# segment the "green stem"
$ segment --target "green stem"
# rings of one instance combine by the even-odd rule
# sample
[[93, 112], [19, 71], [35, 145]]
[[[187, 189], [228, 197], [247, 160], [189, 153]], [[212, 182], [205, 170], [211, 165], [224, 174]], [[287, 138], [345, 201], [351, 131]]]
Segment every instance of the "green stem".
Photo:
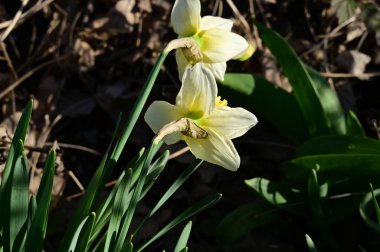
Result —
[[166, 48], [160, 55], [157, 61], [149, 75], [147, 80], [144, 85], [142, 90], [139, 95], [132, 109], [132, 111], [128, 118], [119, 141], [117, 142], [114, 150], [112, 154], [111, 159], [116, 161], [118, 160], [125, 145], [139, 117], [145, 104], [155, 82], [161, 67], [165, 59], [169, 52]]

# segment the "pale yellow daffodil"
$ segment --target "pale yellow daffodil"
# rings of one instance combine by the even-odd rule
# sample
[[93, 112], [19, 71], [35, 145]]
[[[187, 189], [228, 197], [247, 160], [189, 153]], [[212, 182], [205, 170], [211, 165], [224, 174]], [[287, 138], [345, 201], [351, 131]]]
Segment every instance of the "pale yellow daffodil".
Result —
[[244, 134], [257, 123], [257, 118], [250, 112], [242, 108], [232, 108], [227, 106], [227, 102], [220, 99], [217, 95], [217, 85], [211, 71], [200, 63], [198, 63], [191, 67], [187, 67], [184, 73], [182, 86], [176, 98], [176, 104], [173, 105], [164, 101], [156, 101], [151, 104], [145, 115], [145, 120], [155, 133], [161, 132], [163, 128], [175, 128], [167, 135], [162, 140], [168, 144], [172, 144], [182, 140], [186, 142], [194, 156], [198, 158], [231, 170], [236, 170], [240, 164], [240, 158], [231, 140]]
[[[171, 23], [175, 32], [182, 38], [190, 38], [194, 40], [198, 46], [202, 54], [202, 59], [196, 59], [196, 61], [201, 61], [206, 67], [210, 69], [216, 79], [223, 80], [226, 69], [226, 61], [236, 58], [250, 48], [248, 42], [241, 36], [231, 31], [233, 24], [232, 20], [211, 16], [200, 17], [201, 8], [199, 0], [176, 0], [173, 7], [171, 15]], [[181, 79], [187, 65], [196, 63], [189, 53], [186, 52], [187, 48], [176, 49], [176, 57], [180, 79]]]

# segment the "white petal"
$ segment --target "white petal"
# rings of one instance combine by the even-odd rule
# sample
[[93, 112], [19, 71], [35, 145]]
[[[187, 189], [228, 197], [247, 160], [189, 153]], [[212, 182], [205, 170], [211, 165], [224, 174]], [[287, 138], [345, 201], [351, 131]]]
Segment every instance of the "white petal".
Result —
[[226, 62], [221, 62], [223, 63], [204, 63], [205, 66], [209, 69], [210, 69], [216, 79], [220, 81], [223, 81], [227, 66]]
[[179, 35], [184, 37], [191, 36], [197, 33], [200, 26], [200, 22], [201, 18], [200, 13], [201, 9], [200, 0], [176, 0], [173, 7], [171, 15], [171, 23], [175, 32]]
[[219, 29], [210, 29], [201, 34], [200, 35], [202, 39], [203, 43], [201, 48], [204, 57], [203, 60], [206, 63], [212, 63], [225, 62], [235, 57], [245, 51], [249, 46], [247, 41], [241, 36], [235, 33]]
[[177, 49], [175, 53], [178, 70], [179, 78], [181, 81], [186, 67], [186, 66], [190, 65], [189, 64], [183, 53], [181, 49]]
[[210, 70], [204, 67], [202, 63], [198, 63], [193, 66], [188, 66], [185, 70], [182, 81], [182, 86], [177, 96], [176, 101], [176, 105], [186, 117], [193, 119], [198, 119], [205, 115], [210, 114], [215, 106], [217, 94], [217, 87], [215, 79]]
[[255, 115], [248, 111], [242, 108], [231, 108], [227, 106], [219, 107], [214, 109], [213, 113], [206, 117], [202, 121], [202, 127], [205, 126], [212, 129], [222, 135], [230, 139], [238, 137], [244, 134], [251, 128], [256, 125], [258, 121]]
[[232, 20], [219, 17], [211, 16], [205, 16], [201, 18], [200, 29], [198, 30], [202, 31], [211, 29], [216, 28], [228, 31], [232, 31], [231, 30], [233, 26], [233, 22]]
[[186, 142], [190, 148], [190, 150], [196, 158], [202, 159], [206, 161], [223, 167], [229, 170], [235, 171], [239, 168], [240, 164], [240, 158], [231, 140], [220, 135], [214, 131], [209, 129], [205, 129], [209, 134], [208, 138], [204, 139], [195, 139], [184, 136], [183, 138]]
[[[156, 133], [165, 125], [175, 120], [182, 118], [182, 116], [178, 110], [177, 107], [164, 101], [155, 101], [150, 105], [145, 114], [144, 118], [146, 122], [152, 130]], [[180, 133], [174, 133], [164, 137], [163, 141], [167, 144], [172, 144], [177, 142], [181, 140], [182, 134]]]

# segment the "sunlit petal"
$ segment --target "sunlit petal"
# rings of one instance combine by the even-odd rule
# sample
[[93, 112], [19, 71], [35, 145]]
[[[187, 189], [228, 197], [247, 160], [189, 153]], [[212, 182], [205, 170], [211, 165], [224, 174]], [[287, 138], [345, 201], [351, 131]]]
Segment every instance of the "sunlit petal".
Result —
[[204, 64], [213, 74], [216, 79], [220, 81], [223, 81], [227, 66], [226, 62], [221, 62], [223, 63], [204, 63]]
[[245, 51], [249, 46], [247, 41], [241, 36], [237, 34], [223, 30], [219, 29], [211, 29], [204, 32], [205, 33], [200, 34], [203, 42], [201, 49], [204, 57], [203, 61], [207, 63], [216, 63], [225, 62], [235, 57]]
[[202, 125], [206, 126], [207, 128], [211, 128], [215, 131], [224, 136], [231, 139], [241, 136], [247, 132], [251, 128], [256, 125], [258, 121], [255, 115], [248, 111], [242, 108], [231, 108], [227, 106], [219, 107], [214, 109], [213, 113], [202, 119]]
[[201, 18], [200, 14], [201, 8], [199, 0], [176, 0], [173, 7], [171, 15], [171, 23], [175, 32], [181, 36], [191, 36], [195, 34], [198, 30], [200, 26], [200, 22]]
[[205, 129], [209, 134], [208, 138], [204, 139], [195, 139], [184, 136], [183, 140], [184, 139], [190, 148], [190, 150], [194, 155], [195, 157], [220, 166], [233, 171], [237, 170], [240, 165], [240, 158], [231, 140], [225, 137], [220, 135], [216, 132], [210, 129]]
[[179, 78], [181, 81], [186, 67], [189, 64], [183, 53], [181, 49], [177, 49], [175, 53], [178, 70]]
[[[145, 114], [144, 118], [146, 122], [152, 130], [156, 133], [165, 125], [171, 122], [179, 119], [184, 116], [178, 111], [177, 107], [164, 101], [155, 101], [150, 105]], [[178, 142], [181, 138], [183, 134], [179, 133], [174, 133], [164, 137], [164, 142], [168, 144], [172, 144]]]
[[202, 31], [211, 29], [216, 28], [228, 31], [232, 31], [231, 30], [233, 26], [233, 22], [232, 20], [219, 17], [211, 16], [205, 16], [201, 18], [200, 29], [198, 30]]
[[214, 107], [216, 101], [217, 93], [217, 86], [214, 78], [210, 70], [204, 67], [202, 63], [198, 63], [193, 66], [188, 66], [185, 70], [182, 80], [182, 86], [177, 96], [176, 100], [176, 104], [183, 114], [192, 119], [198, 119], [205, 115], [210, 114]]

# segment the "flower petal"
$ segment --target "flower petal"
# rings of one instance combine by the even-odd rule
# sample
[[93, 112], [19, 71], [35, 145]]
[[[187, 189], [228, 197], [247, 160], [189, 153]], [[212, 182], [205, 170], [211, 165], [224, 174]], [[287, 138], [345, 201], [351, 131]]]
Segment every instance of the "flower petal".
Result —
[[200, 27], [200, 29], [198, 30], [202, 31], [211, 29], [216, 28], [228, 31], [232, 31], [231, 30], [233, 26], [233, 22], [232, 20], [219, 17], [211, 16], [205, 16], [201, 18]]
[[210, 129], [204, 129], [209, 133], [208, 138], [204, 139], [195, 139], [184, 136], [183, 138], [186, 142], [190, 148], [190, 150], [194, 155], [195, 157], [220, 166], [232, 171], [236, 171], [240, 165], [240, 157], [235, 148], [231, 140], [225, 137], [223, 137], [216, 132]]
[[226, 62], [221, 62], [223, 63], [204, 63], [205, 66], [209, 69], [210, 69], [216, 79], [220, 81], [223, 81], [227, 66]]
[[179, 35], [184, 37], [191, 36], [197, 33], [200, 26], [200, 22], [201, 18], [200, 13], [201, 9], [200, 0], [176, 0], [173, 7], [171, 15], [171, 23], [175, 32]]
[[[155, 101], [150, 105], [145, 114], [144, 118], [146, 122], [152, 130], [156, 133], [165, 125], [171, 122], [182, 118], [182, 116], [178, 111], [177, 107], [164, 101]], [[178, 132], [179, 133], [174, 133], [164, 137], [163, 141], [167, 144], [172, 144], [177, 142], [181, 140], [182, 134]]]
[[212, 129], [227, 138], [232, 139], [236, 138], [244, 134], [251, 128], [256, 125], [258, 121], [255, 115], [248, 111], [242, 108], [231, 108], [227, 106], [219, 107], [214, 109], [213, 113], [206, 117], [202, 121], [202, 127], [205, 126]]
[[220, 29], [215, 28], [208, 30], [198, 35], [202, 38], [203, 43], [201, 48], [204, 57], [203, 60], [206, 63], [216, 63], [225, 62], [235, 57], [245, 51], [249, 46], [247, 41], [241, 36], [235, 33], [227, 31]]
[[176, 98], [176, 105], [185, 116], [194, 119], [198, 119], [205, 115], [210, 114], [214, 108], [216, 100], [217, 94], [217, 85], [215, 79], [210, 70], [204, 67], [202, 63], [198, 63], [193, 66], [188, 66], [185, 70], [182, 81], [182, 86]]
[[178, 69], [179, 78], [181, 81], [186, 67], [189, 63], [185, 57], [181, 49], [176, 49], [175, 56], [176, 56], [176, 60]]

